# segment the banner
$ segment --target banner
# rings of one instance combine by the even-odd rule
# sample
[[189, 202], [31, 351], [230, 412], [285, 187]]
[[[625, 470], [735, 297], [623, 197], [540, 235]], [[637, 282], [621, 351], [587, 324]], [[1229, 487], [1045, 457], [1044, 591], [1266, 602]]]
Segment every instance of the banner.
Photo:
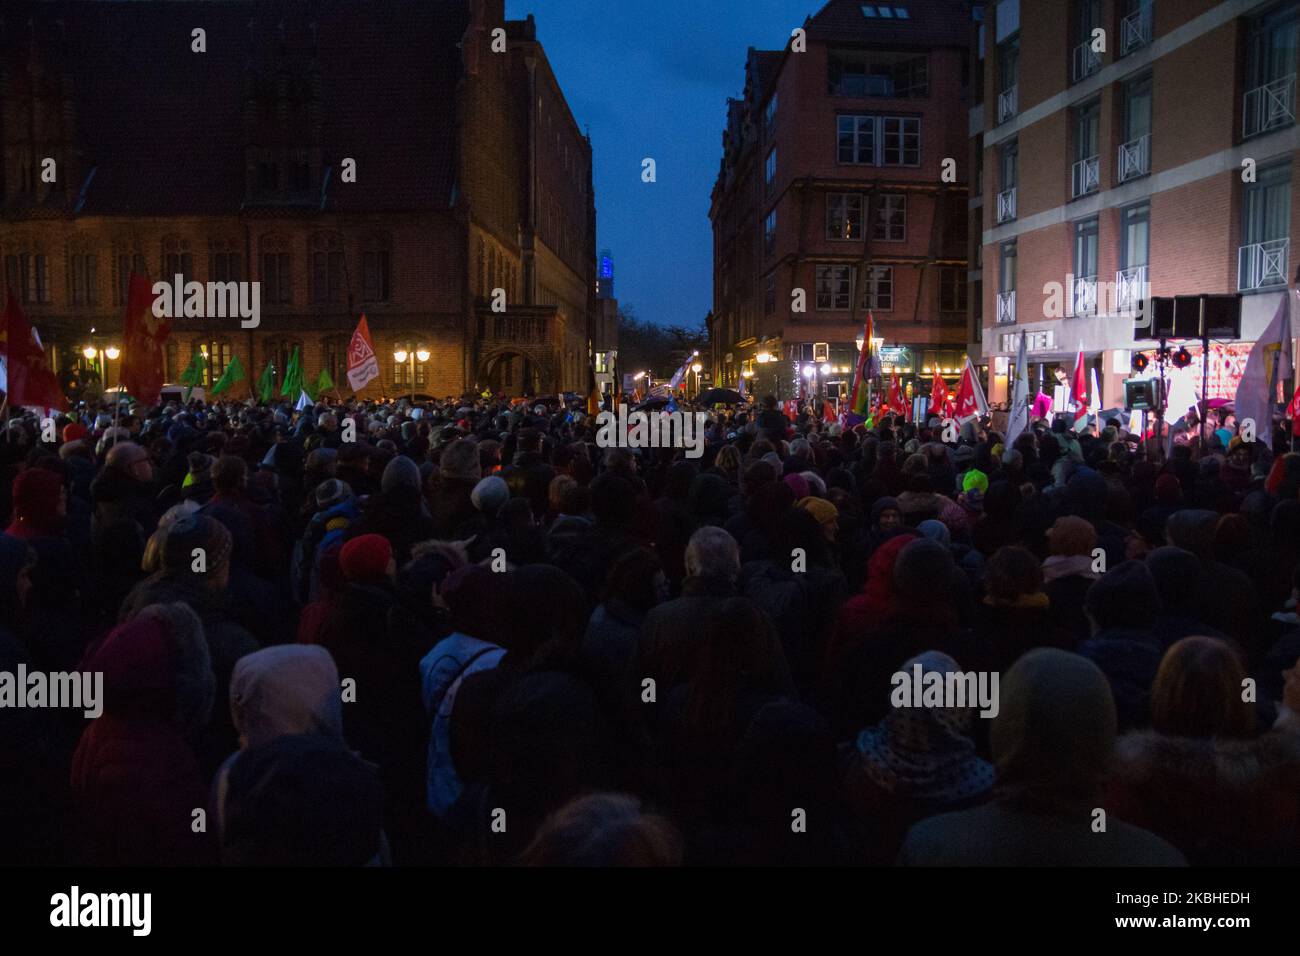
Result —
[[375, 355], [366, 317], [362, 315], [349, 345], [347, 355], [347, 373], [348, 383], [354, 392], [360, 392], [368, 384], [380, 375], [379, 365]]

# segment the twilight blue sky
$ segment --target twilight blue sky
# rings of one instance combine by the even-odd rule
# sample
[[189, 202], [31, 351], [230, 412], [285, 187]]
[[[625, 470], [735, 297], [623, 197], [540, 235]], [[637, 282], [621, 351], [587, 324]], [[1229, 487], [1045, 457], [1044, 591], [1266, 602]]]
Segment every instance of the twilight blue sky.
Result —
[[[591, 129], [597, 211], [597, 252], [608, 247], [615, 265], [615, 293], [621, 303], [633, 306], [639, 317], [665, 325], [699, 323], [712, 306], [711, 230], [708, 218], [710, 191], [720, 162], [726, 98], [743, 92], [746, 48], [781, 49], [793, 30], [821, 7], [820, 0], [505, 0], [510, 20], [534, 14], [539, 36], [579, 126]], [[647, 156], [656, 159], [657, 183], [641, 183], [641, 160]]]

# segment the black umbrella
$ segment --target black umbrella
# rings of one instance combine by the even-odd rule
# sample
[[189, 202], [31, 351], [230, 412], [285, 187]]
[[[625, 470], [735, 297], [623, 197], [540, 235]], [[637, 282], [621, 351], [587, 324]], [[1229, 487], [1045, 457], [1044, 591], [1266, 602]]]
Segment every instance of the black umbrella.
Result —
[[652, 396], [639, 404], [632, 410], [636, 411], [655, 410], [667, 406], [670, 401], [669, 397], [657, 396]]
[[718, 405], [745, 404], [747, 399], [738, 392], [732, 389], [719, 387], [706, 390], [697, 397], [696, 404], [709, 406]]

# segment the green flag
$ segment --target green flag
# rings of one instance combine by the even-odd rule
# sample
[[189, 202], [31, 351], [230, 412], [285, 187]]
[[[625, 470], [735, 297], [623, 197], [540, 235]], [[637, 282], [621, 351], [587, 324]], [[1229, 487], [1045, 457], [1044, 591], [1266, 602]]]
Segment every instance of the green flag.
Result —
[[207, 369], [206, 357], [201, 351], [193, 353], [191, 361], [179, 378], [179, 384], [187, 386], [183, 399], [185, 403], [189, 402], [194, 387], [202, 385]]
[[288, 363], [280, 393], [282, 397], [287, 396], [296, 400], [304, 389], [304, 378], [300, 362], [299, 348], [295, 347]]
[[214, 396], [221, 394], [236, 383], [246, 380], [246, 373], [237, 355], [234, 355], [221, 376], [212, 388], [210, 394]]
[[329, 389], [333, 389], [335, 385], [327, 369], [322, 369], [315, 385], [317, 396]]
[[264, 403], [269, 404], [273, 401], [274, 394], [275, 372], [274, 364], [269, 361], [257, 383], [257, 389], [260, 400]]

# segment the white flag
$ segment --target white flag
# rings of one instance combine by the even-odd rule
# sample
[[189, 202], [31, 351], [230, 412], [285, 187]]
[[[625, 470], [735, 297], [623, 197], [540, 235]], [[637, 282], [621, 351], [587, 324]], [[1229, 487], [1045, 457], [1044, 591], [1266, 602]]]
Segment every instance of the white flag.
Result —
[[1012, 397], [1005, 444], [1007, 449], [1011, 448], [1016, 440], [1027, 428], [1029, 416], [1029, 389], [1028, 366], [1026, 350], [1026, 333], [1022, 332], [1016, 359], [1016, 378]]
[[1273, 430], [1273, 408], [1276, 401], [1277, 383], [1291, 376], [1292, 368], [1291, 287], [1288, 286], [1269, 325], [1250, 351], [1235, 397], [1235, 413], [1239, 426], [1248, 419], [1253, 421], [1256, 436], [1263, 442], [1271, 442]]

